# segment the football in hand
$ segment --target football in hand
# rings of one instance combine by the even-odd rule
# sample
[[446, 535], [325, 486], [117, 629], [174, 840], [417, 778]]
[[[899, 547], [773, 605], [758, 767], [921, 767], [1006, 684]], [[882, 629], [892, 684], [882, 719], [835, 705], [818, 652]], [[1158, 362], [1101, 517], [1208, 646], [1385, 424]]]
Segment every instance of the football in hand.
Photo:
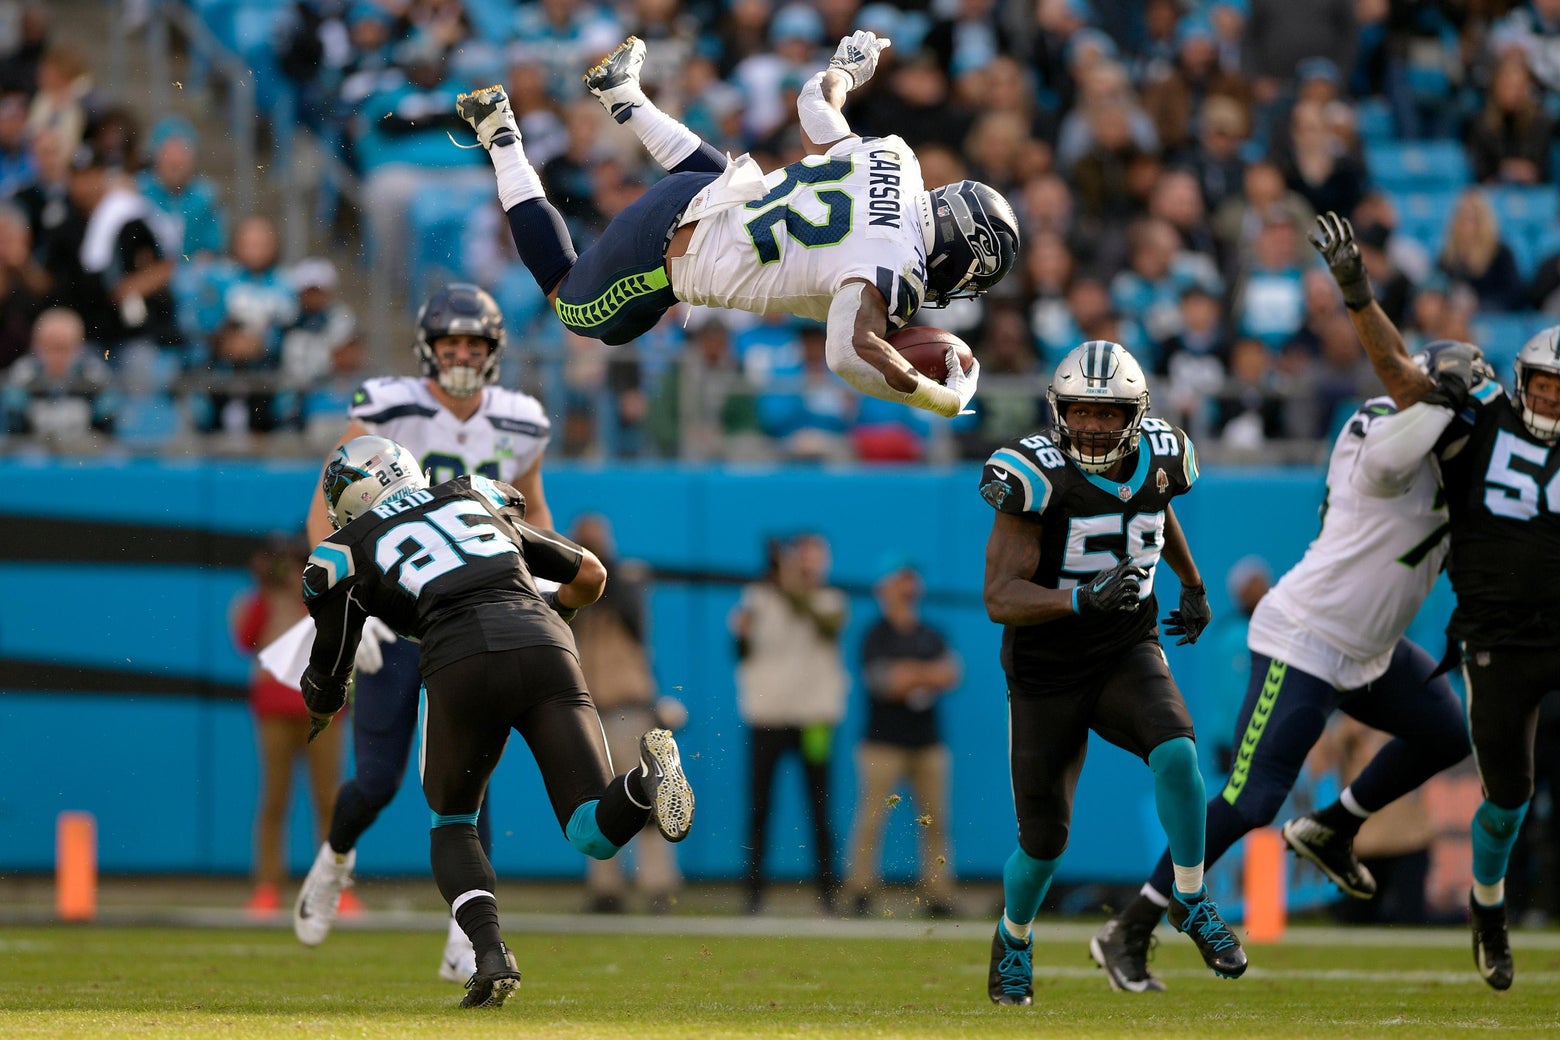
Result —
[[912, 326], [891, 332], [886, 339], [915, 369], [938, 383], [944, 383], [947, 377], [946, 354], [950, 345], [956, 350], [963, 371], [968, 372], [974, 363], [973, 353], [967, 344], [953, 333], [931, 326]]

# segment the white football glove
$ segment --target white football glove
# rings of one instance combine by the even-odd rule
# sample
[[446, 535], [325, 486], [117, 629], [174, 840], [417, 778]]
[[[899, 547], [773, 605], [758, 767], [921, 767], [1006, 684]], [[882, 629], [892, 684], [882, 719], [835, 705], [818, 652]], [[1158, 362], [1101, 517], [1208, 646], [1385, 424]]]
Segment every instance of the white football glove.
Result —
[[374, 674], [381, 670], [384, 662], [380, 643], [394, 643], [398, 641], [398, 635], [385, 623], [376, 617], [371, 616], [365, 619], [360, 640], [355, 655], [355, 663], [357, 671], [364, 674]]
[[880, 37], [871, 31], [859, 30], [840, 41], [836, 52], [829, 62], [829, 67], [844, 72], [852, 78], [851, 89], [858, 88], [869, 80], [876, 71], [880, 53], [891, 45], [890, 38]]
[[979, 366], [978, 359], [972, 359], [972, 365], [968, 372], [963, 371], [959, 355], [954, 347], [950, 345], [944, 358], [948, 374], [943, 384], [959, 396], [960, 414], [965, 414], [969, 411], [968, 406], [976, 392], [979, 376]]

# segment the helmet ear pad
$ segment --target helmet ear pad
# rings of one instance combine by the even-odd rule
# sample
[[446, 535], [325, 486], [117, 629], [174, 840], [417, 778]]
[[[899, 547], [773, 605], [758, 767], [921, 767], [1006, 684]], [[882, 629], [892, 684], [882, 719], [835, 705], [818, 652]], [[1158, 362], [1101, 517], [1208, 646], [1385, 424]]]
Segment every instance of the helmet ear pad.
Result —
[[[465, 397], [477, 393], [484, 386], [496, 383], [499, 377], [500, 357], [507, 339], [501, 311], [492, 296], [480, 287], [469, 283], [450, 283], [434, 293], [419, 310], [414, 347], [421, 375], [436, 382], [454, 397]], [[452, 335], [470, 335], [485, 339], [493, 346], [483, 363], [475, 369], [464, 366], [442, 369], [434, 345], [440, 338]]]

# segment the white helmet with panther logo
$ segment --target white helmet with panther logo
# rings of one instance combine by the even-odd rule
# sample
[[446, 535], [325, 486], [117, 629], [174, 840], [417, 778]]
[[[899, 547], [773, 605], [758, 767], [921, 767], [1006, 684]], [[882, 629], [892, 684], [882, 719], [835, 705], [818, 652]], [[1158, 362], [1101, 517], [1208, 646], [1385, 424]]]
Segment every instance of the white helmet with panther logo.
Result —
[[1524, 423], [1532, 434], [1539, 439], [1552, 441], [1560, 437], [1560, 418], [1551, 418], [1537, 414], [1530, 406], [1527, 389], [1528, 378], [1535, 372], [1547, 372], [1560, 377], [1560, 324], [1545, 329], [1533, 336], [1520, 350], [1515, 360], [1516, 390], [1514, 402]]
[[382, 503], [408, 492], [428, 488], [428, 480], [411, 454], [402, 446], [387, 438], [369, 435], [353, 438], [340, 446], [325, 468], [322, 483], [329, 522], [338, 530]]
[[[1047, 392], [1055, 440], [1059, 446], [1083, 471], [1100, 474], [1136, 449], [1140, 440], [1142, 423], [1148, 411], [1150, 398], [1144, 374], [1139, 364], [1121, 344], [1105, 340], [1090, 340], [1074, 348], [1060, 362]], [[1085, 431], [1072, 429], [1067, 423], [1065, 413], [1069, 405], [1083, 402], [1105, 403], [1121, 407], [1127, 414], [1127, 423], [1121, 431]]]

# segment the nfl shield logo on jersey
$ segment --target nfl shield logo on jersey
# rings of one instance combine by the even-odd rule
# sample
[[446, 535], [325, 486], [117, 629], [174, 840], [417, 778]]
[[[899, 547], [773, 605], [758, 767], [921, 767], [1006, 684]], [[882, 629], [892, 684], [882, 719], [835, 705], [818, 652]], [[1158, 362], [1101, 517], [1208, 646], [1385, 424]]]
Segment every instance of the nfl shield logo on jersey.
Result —
[[1132, 497], [1133, 493], [1133, 489], [1128, 485], [1119, 485], [1117, 491], [1118, 495], [1123, 502], [1129, 501]]

